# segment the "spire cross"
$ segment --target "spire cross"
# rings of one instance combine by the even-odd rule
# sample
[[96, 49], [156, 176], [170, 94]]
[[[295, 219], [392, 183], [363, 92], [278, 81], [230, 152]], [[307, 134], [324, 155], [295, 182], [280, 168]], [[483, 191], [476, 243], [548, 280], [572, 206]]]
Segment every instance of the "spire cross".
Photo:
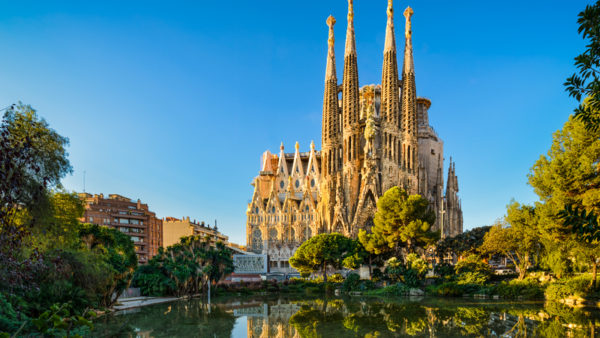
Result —
[[328, 44], [331, 46], [335, 45], [334, 44], [335, 39], [334, 38], [334, 34], [333, 27], [336, 22], [335, 18], [334, 17], [330, 15], [327, 20], [327, 24], [329, 27], [329, 35]]

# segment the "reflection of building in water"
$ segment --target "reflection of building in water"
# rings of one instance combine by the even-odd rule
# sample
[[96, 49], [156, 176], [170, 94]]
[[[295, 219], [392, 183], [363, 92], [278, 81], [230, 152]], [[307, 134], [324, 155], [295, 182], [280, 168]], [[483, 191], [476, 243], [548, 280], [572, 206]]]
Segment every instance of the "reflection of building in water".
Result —
[[311, 143], [309, 152], [300, 152], [298, 142], [294, 152], [285, 152], [283, 143], [278, 154], [267, 151], [262, 154], [259, 174], [252, 182], [254, 191], [246, 212], [247, 216], [246, 230], [248, 250], [269, 255], [271, 271], [290, 272], [289, 259], [302, 242], [319, 233], [338, 232], [355, 238], [361, 229], [370, 230], [378, 199], [391, 187], [400, 186], [412, 194], [419, 194], [428, 199], [437, 217], [431, 229], [442, 232], [442, 236], [452, 236], [462, 233], [463, 220], [455, 166], [451, 159], [444, 191], [444, 163], [443, 142], [429, 123], [429, 109], [432, 103], [429, 99], [417, 97], [412, 47], [411, 8], [407, 8], [404, 14], [406, 20], [404, 59], [399, 70], [394, 29], [392, 1], [388, 3], [388, 14], [381, 85], [359, 85], [352, 1], [349, 5], [342, 83], [338, 83], [334, 49], [333, 16], [326, 21], [329, 27], [328, 51], [325, 80], [320, 151]]
[[[300, 337], [293, 326], [289, 325], [289, 320], [300, 308], [300, 306], [293, 304], [277, 304], [269, 306], [267, 304], [263, 304], [263, 306], [243, 309], [247, 318], [247, 326], [248, 338], [284, 337]], [[238, 313], [237, 309], [234, 313]]]

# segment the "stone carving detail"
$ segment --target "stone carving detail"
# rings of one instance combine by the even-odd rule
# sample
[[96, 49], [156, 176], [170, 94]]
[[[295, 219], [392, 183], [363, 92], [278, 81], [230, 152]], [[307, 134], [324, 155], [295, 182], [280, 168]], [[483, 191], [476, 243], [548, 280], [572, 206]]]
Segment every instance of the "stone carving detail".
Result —
[[240, 274], [259, 273], [267, 273], [267, 255], [233, 255], [234, 273]]

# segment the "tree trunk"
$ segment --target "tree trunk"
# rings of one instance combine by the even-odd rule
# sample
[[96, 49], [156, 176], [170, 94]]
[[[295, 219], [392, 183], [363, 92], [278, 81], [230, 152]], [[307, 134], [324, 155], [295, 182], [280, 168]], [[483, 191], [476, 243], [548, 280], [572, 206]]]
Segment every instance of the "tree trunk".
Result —
[[326, 263], [323, 263], [323, 277], [325, 284], [327, 281], [327, 273], [326, 269], [327, 267]]
[[369, 271], [369, 279], [372, 279], [372, 257], [373, 256], [369, 255], [369, 265], [368, 263]]

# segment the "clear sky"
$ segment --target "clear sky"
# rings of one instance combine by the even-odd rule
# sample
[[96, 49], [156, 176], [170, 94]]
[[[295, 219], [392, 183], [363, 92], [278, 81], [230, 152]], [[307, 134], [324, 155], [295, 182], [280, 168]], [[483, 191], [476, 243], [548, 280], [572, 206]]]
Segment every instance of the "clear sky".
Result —
[[[186, 216], [211, 223], [218, 219], [219, 228], [235, 242], [245, 244], [245, 210], [252, 193], [251, 179], [258, 174], [260, 156], [266, 149], [277, 151], [282, 140], [290, 152], [298, 140], [302, 151], [307, 151], [311, 140], [320, 146], [321, 114], [327, 42], [326, 16], [336, 16], [336, 45], [338, 77], [341, 81], [347, 5], [344, 0], [328, 1], [59, 1], [0, 1], [0, 108], [20, 100], [35, 107], [53, 128], [70, 139], [69, 154], [75, 172], [64, 179], [65, 188], [81, 192], [85, 170], [87, 193], [116, 193], [148, 203], [158, 216]], [[413, 40], [418, 95], [431, 98], [430, 121], [445, 143], [446, 166], [451, 155], [455, 161], [463, 207], [465, 229], [490, 224], [503, 214], [511, 198], [528, 203], [536, 200], [526, 176], [535, 160], [549, 149], [552, 133], [561, 127], [576, 104], [565, 92], [562, 83], [574, 71], [573, 59], [585, 46], [577, 32], [576, 15], [591, 1], [395, 1], [397, 47], [403, 50], [404, 8], [409, 4], [413, 9]], [[355, 21], [360, 84], [380, 83], [387, 0], [355, 0]]]

